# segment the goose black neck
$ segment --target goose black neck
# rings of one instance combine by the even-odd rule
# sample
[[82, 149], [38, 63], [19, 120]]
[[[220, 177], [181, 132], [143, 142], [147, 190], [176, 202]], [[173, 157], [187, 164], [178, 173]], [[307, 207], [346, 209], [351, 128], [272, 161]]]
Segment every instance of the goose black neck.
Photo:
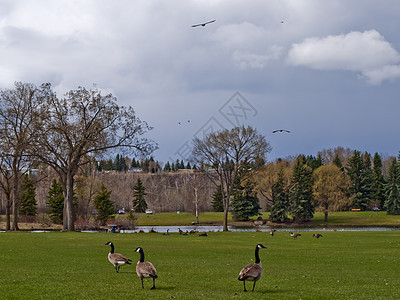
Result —
[[140, 249], [139, 254], [140, 252], [140, 262], [144, 262], [144, 253], [143, 249]]
[[258, 264], [261, 262], [259, 256], [259, 248], [260, 247], [256, 246], [255, 253], [255, 263]]
[[114, 252], [114, 246], [111, 242], [110, 247], [111, 245], [111, 249], [110, 253], [113, 254]]

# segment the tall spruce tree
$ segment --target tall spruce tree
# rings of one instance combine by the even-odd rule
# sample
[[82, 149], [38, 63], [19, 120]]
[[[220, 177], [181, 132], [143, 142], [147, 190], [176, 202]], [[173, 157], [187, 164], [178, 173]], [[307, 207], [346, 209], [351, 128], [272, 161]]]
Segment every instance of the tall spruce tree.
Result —
[[387, 184], [385, 186], [385, 191], [386, 199], [384, 204], [384, 208], [387, 209], [387, 214], [400, 214], [400, 166], [398, 161], [394, 158], [388, 172]]
[[348, 160], [347, 173], [351, 180], [352, 184], [351, 191], [354, 196], [353, 204], [353, 208], [364, 210], [368, 210], [373, 192], [372, 187], [373, 176], [372, 173], [370, 155], [366, 153], [363, 156], [359, 151], [355, 150], [352, 157]]
[[49, 212], [51, 221], [56, 224], [62, 224], [63, 220], [64, 197], [63, 190], [61, 184], [55, 179], [54, 179], [48, 193], [47, 200], [47, 204], [49, 208]]
[[169, 161], [168, 160], [163, 169], [163, 170], [167, 172], [171, 172], [171, 166]]
[[372, 187], [374, 192], [373, 195], [373, 200], [377, 206], [379, 208], [383, 208], [385, 199], [385, 180], [383, 176], [382, 169], [382, 161], [380, 155], [377, 153], [374, 154], [373, 163], [373, 180]]
[[235, 220], [240, 221], [247, 221], [251, 217], [259, 214], [260, 207], [259, 204], [259, 200], [253, 186], [247, 182], [246, 186], [237, 186], [235, 190], [233, 191], [233, 195], [231, 203], [233, 216], [234, 216]]
[[213, 210], [216, 212], [222, 212], [224, 211], [223, 204], [223, 200], [222, 189], [221, 185], [218, 185], [212, 196], [212, 202]]
[[132, 202], [134, 211], [138, 213], [144, 213], [148, 207], [144, 197], [146, 195], [145, 188], [139, 177], [137, 181], [137, 182], [133, 189], [133, 200]]
[[278, 178], [276, 182], [272, 186], [272, 198], [273, 204], [271, 208], [270, 219], [273, 222], [284, 222], [288, 220], [289, 206], [289, 196], [288, 191], [286, 185], [286, 179], [283, 172], [282, 168], [278, 173]]
[[98, 213], [97, 215], [97, 219], [101, 221], [104, 225], [108, 220], [110, 220], [114, 214], [115, 205], [114, 204], [110, 197], [112, 191], [108, 191], [106, 187], [102, 181], [102, 183], [100, 189], [97, 193], [94, 199], [94, 204], [96, 209]]
[[20, 214], [24, 215], [33, 216], [37, 214], [36, 188], [35, 187], [28, 174], [25, 174], [22, 179], [21, 184], [20, 191], [19, 189], [20, 197]]
[[332, 163], [336, 165], [342, 172], [344, 172], [344, 168], [341, 160], [338, 154], [337, 153]]
[[290, 199], [291, 214], [294, 221], [309, 221], [312, 217], [313, 219], [314, 209], [312, 185], [312, 170], [306, 163], [304, 155], [298, 157], [294, 166], [290, 188], [289, 201]]

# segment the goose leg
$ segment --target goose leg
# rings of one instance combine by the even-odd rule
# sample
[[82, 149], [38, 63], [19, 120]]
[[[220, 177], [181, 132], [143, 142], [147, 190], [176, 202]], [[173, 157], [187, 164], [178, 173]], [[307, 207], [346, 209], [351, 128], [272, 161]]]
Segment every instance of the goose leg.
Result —
[[143, 279], [143, 278], [141, 278], [142, 287], [144, 290]]
[[152, 290], [156, 288], [155, 285], [155, 278], [153, 278], [153, 285], [151, 289]]
[[116, 273], [118, 273], [118, 267], [116, 266], [115, 265]]
[[243, 281], [244, 283], [244, 292], [247, 292], [245, 284], [245, 280]]
[[252, 291], [253, 292], [255, 287], [256, 281], [254, 281]]

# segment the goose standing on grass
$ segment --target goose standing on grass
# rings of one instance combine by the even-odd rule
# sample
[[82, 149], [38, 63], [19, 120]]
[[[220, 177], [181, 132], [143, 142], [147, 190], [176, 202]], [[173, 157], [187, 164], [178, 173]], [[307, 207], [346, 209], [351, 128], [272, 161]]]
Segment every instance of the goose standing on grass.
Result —
[[296, 239], [298, 236], [301, 236], [301, 234], [297, 233], [290, 232], [290, 236]]
[[110, 241], [105, 244], [106, 245], [110, 245], [111, 247], [111, 249], [108, 255], [108, 259], [114, 266], [117, 274], [119, 271], [120, 266], [127, 264], [131, 265], [132, 260], [127, 258], [123, 255], [119, 253], [114, 253], [114, 246], [112, 242]]
[[318, 234], [313, 234], [313, 237], [317, 238], [317, 239], [321, 237], [322, 237], [322, 235], [317, 233]]
[[249, 264], [244, 267], [243, 268], [240, 272], [239, 275], [238, 280], [244, 282], [244, 292], [247, 292], [245, 282], [248, 281], [253, 281], [253, 286], [252, 291], [254, 291], [255, 285], [257, 281], [261, 278], [263, 271], [261, 266], [261, 262], [259, 256], [259, 249], [264, 248], [268, 248], [258, 243], [255, 249], [255, 263]]
[[142, 288], [144, 288], [143, 281], [144, 278], [152, 278], [153, 280], [153, 285], [151, 289], [152, 290], [156, 288], [155, 285], [155, 279], [158, 278], [156, 269], [152, 263], [147, 261], [146, 263], [144, 260], [144, 253], [143, 248], [139, 247], [134, 251], [139, 253], [140, 255], [140, 259], [138, 262], [136, 266], [136, 272], [138, 276], [141, 280], [142, 286]]

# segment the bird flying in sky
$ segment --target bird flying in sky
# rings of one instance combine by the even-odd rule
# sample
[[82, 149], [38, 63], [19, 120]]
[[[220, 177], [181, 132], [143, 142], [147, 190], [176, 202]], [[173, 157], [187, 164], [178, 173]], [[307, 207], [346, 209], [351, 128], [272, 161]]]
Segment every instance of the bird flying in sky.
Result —
[[216, 21], [214, 18], [214, 20], [203, 23], [192, 25], [192, 27], [203, 26], [203, 27], [208, 24], [211, 23], [215, 22]]
[[290, 131], [289, 130], [281, 129], [277, 129], [279, 130], [275, 130], [271, 133], [284, 132], [290, 133]]

